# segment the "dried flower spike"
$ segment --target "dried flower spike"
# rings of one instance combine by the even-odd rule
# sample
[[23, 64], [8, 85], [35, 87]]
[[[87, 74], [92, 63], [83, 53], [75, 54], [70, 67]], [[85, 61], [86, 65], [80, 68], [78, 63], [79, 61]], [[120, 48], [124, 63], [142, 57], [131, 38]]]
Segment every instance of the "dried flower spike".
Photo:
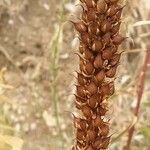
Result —
[[103, 118], [106, 114], [108, 110], [108, 98], [115, 92], [114, 81], [117, 68], [119, 64], [121, 53], [118, 53], [118, 48], [121, 43], [126, 39], [120, 35], [119, 31], [121, 23], [121, 15], [123, 7], [118, 4], [118, 0], [80, 0], [81, 4], [79, 5], [83, 6], [83, 10], [81, 20], [77, 22], [72, 22], [79, 35], [80, 42], [79, 51], [80, 54], [78, 55], [80, 60], [79, 68], [79, 72], [77, 72], [77, 81], [75, 98], [76, 98], [75, 102], [76, 108], [81, 112], [81, 117], [74, 117], [74, 126], [76, 129], [76, 139], [75, 144], [73, 148], [75, 150], [98, 150], [107, 149], [109, 145], [110, 141], [109, 130], [109, 121], [104, 122]]

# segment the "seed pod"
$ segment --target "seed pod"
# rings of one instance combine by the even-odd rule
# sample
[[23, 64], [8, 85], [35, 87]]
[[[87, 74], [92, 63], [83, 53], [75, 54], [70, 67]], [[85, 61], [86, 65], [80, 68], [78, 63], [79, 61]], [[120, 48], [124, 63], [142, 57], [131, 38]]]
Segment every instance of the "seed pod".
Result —
[[98, 137], [95, 141], [93, 145], [94, 148], [98, 150], [100, 145], [101, 145], [102, 141], [101, 137]]
[[90, 119], [92, 116], [91, 108], [90, 107], [86, 105], [87, 106], [83, 106], [82, 108], [82, 112], [84, 116], [88, 119]]
[[111, 21], [110, 23], [108, 20], [104, 20], [101, 25], [101, 31], [104, 33], [108, 32], [112, 27]]
[[91, 35], [95, 35], [99, 33], [100, 31], [98, 27], [98, 24], [95, 22], [90, 22], [88, 26], [88, 33]]
[[117, 65], [112, 67], [107, 71], [106, 72], [106, 77], [113, 78], [115, 76], [117, 68]]
[[102, 58], [106, 60], [110, 60], [112, 58], [113, 54], [111, 48], [105, 48], [102, 52]]
[[85, 4], [86, 4], [87, 8], [91, 8], [95, 6], [95, 1], [93, 0], [84, 0]]
[[78, 128], [82, 130], [85, 130], [87, 126], [86, 124], [86, 120], [79, 118], [78, 118], [74, 116], [74, 124], [75, 128]]
[[71, 21], [74, 25], [77, 31], [80, 32], [86, 32], [87, 30], [87, 28], [84, 22], [83, 21], [75, 22]]
[[95, 59], [94, 62], [94, 67], [98, 69], [99, 68], [103, 68], [103, 60], [101, 54], [98, 54]]
[[112, 27], [111, 32], [112, 35], [116, 34], [117, 33], [118, 33], [120, 28], [121, 22], [118, 23]]
[[94, 141], [97, 135], [97, 133], [93, 130], [88, 130], [87, 133], [87, 141]]
[[104, 80], [105, 76], [105, 72], [106, 71], [102, 70], [98, 72], [95, 77], [98, 82], [98, 84], [102, 82]]
[[87, 19], [90, 23], [90, 21], [95, 21], [97, 16], [96, 17], [96, 13], [94, 9], [89, 9], [91, 10], [87, 11]]
[[122, 35], [118, 34], [114, 36], [112, 40], [114, 44], [119, 45], [127, 38], [120, 36]]
[[93, 95], [89, 98], [88, 103], [91, 108], [95, 108], [97, 104], [97, 97], [94, 96], [96, 95]]
[[79, 51], [82, 55], [83, 54], [87, 48], [87, 45], [83, 43], [80, 42]]
[[121, 52], [120, 54], [115, 54], [112, 59], [111, 59], [109, 64], [112, 66], [116, 66], [114, 65], [118, 64], [119, 61], [121, 56]]
[[102, 14], [106, 12], [107, 10], [107, 5], [105, 1], [106, 0], [98, 0], [97, 5], [97, 12], [100, 14]]
[[81, 38], [82, 42], [86, 44], [87, 45], [89, 45], [91, 41], [90, 37], [89, 37], [88, 33], [84, 32], [85, 33], [81, 33]]
[[103, 47], [102, 42], [103, 41], [98, 40], [94, 40], [93, 44], [92, 45], [92, 50], [95, 51], [99, 52], [102, 48]]
[[100, 107], [99, 106], [98, 111], [99, 115], [101, 116], [105, 116], [105, 115], [108, 110], [106, 108]]
[[122, 7], [116, 14], [116, 21], [119, 21], [121, 17], [122, 13], [122, 9], [123, 11]]
[[86, 93], [85, 92], [85, 87], [83, 86], [76, 86], [77, 94], [77, 95], [81, 97], [85, 97]]
[[82, 119], [81, 118], [79, 124], [81, 129], [83, 130], [86, 129], [87, 125], [86, 120]]
[[105, 123], [103, 123], [100, 127], [101, 130], [100, 135], [103, 136], [107, 136], [109, 133], [109, 125]]
[[78, 140], [83, 140], [85, 136], [85, 132], [83, 130], [79, 129], [77, 129], [76, 135]]
[[101, 88], [101, 91], [103, 95], [109, 95], [110, 93], [110, 89], [108, 84], [104, 84]]
[[88, 75], [92, 75], [94, 72], [94, 67], [92, 63], [91, 62], [87, 62], [83, 67], [83, 69], [84, 73]]
[[85, 59], [89, 60], [93, 60], [94, 57], [93, 54], [90, 49], [86, 48], [84, 52], [84, 55]]
[[94, 82], [91, 82], [90, 84], [86, 86], [86, 91], [91, 95], [95, 94], [96, 92], [97, 94], [98, 88]]
[[76, 73], [78, 74], [78, 82], [80, 85], [84, 85], [88, 82], [87, 81], [86, 77], [82, 76], [84, 75], [80, 73]]
[[111, 44], [110, 48], [111, 46], [111, 49], [112, 53], [113, 51], [113, 54], [117, 52], [118, 48], [118, 45]]
[[93, 126], [97, 127], [101, 127], [101, 125], [103, 122], [103, 121], [100, 116], [96, 115], [98, 116], [93, 120]]
[[106, 45], [110, 44], [111, 36], [110, 32], [107, 32], [102, 38], [102, 40], [104, 44], [105, 45]]
[[118, 5], [111, 5], [107, 12], [107, 16], [111, 17], [112, 16], [116, 14], [119, 10]]

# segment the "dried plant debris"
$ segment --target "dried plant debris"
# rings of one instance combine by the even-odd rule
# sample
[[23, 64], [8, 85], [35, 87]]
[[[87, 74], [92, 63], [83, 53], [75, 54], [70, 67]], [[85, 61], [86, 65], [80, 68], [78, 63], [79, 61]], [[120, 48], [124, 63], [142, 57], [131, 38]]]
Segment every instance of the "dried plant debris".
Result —
[[114, 83], [117, 67], [118, 67], [121, 54], [118, 50], [119, 45], [126, 39], [119, 32], [120, 27], [121, 23], [121, 17], [124, 6], [119, 4], [118, 0], [81, 0], [80, 5], [84, 8], [79, 21], [71, 21], [75, 27], [78, 33], [80, 42], [79, 51], [79, 70], [77, 73], [77, 80], [76, 91], [75, 98], [76, 96], [75, 104], [77, 109], [81, 112], [81, 116], [79, 117], [74, 116], [74, 125], [76, 129], [76, 139], [75, 144], [73, 148], [75, 150], [96, 150], [107, 149], [109, 145], [111, 136], [109, 133], [110, 124], [108, 119], [106, 119], [106, 114], [109, 109], [108, 105], [109, 103], [108, 101], [111, 95], [113, 95], [115, 91]]

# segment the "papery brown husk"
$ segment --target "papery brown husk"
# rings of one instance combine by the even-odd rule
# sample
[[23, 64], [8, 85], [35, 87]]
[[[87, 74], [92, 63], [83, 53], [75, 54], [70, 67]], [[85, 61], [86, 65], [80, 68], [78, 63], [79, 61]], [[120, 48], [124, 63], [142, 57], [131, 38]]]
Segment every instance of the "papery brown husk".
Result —
[[121, 22], [121, 15], [123, 7], [119, 4], [118, 0], [80, 0], [83, 7], [83, 11], [80, 17], [80, 21], [76, 22], [71, 21], [74, 24], [75, 28], [79, 35], [80, 42], [79, 51], [79, 58], [80, 62], [79, 67], [79, 71], [77, 72], [77, 76], [76, 95], [75, 93], [76, 101], [76, 107], [81, 113], [81, 117], [74, 117], [74, 125], [76, 129], [76, 138], [75, 144], [73, 148], [75, 150], [96, 150], [107, 149], [110, 143], [109, 129], [110, 127], [109, 121], [103, 120], [109, 109], [108, 106], [109, 97], [114, 94], [115, 90], [114, 82], [116, 74], [117, 68], [118, 67], [121, 54], [118, 50], [119, 45], [126, 39], [119, 33]]

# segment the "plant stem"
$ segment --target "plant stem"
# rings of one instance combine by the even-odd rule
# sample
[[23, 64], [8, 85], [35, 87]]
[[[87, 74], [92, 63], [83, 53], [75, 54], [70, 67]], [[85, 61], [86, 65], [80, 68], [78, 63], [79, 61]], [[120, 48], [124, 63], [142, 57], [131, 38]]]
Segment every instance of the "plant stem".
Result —
[[[144, 88], [146, 73], [147, 70], [150, 57], [150, 46], [147, 50], [145, 57], [144, 65], [143, 66], [139, 76], [139, 84], [137, 88], [137, 101], [136, 106], [134, 112], [134, 114], [137, 118], [139, 115], [140, 108], [143, 92], [144, 92]], [[125, 148], [126, 150], [130, 150], [132, 138], [134, 133], [135, 127], [135, 125], [134, 125], [130, 128], [128, 136], [127, 144]]]

